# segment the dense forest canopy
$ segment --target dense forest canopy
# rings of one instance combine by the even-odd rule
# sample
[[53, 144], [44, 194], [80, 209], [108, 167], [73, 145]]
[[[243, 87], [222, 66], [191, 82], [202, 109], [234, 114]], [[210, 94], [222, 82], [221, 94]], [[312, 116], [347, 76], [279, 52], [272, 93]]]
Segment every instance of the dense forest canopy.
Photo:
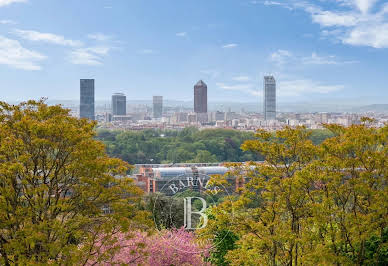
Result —
[[[119, 158], [126, 161], [131, 164], [162, 163], [183, 163], [188, 162], [197, 163], [230, 162], [259, 161], [264, 158], [259, 154], [251, 151], [244, 151], [240, 148], [243, 143], [248, 140], [254, 139], [254, 133], [227, 129], [209, 129], [201, 130], [191, 127], [180, 131], [176, 130], [152, 130], [134, 131], [112, 130], [101, 129], [97, 131], [97, 138], [105, 143], [107, 148], [107, 152], [110, 156]], [[314, 144], [318, 144], [333, 135], [329, 130], [312, 130], [311, 139]]]

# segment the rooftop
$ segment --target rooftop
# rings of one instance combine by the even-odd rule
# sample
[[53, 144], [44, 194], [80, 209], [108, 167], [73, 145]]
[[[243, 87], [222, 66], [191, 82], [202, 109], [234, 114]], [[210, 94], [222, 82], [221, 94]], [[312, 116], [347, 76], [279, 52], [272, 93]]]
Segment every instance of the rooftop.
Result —
[[195, 86], [207, 86], [205, 82], [201, 80], [197, 82]]

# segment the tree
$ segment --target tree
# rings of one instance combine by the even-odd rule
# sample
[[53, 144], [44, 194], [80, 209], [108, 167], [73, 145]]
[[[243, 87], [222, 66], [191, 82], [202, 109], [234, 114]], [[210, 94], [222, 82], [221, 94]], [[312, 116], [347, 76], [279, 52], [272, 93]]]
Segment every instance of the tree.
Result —
[[217, 162], [217, 158], [216, 156], [211, 154], [209, 151], [203, 150], [199, 150], [197, 153], [196, 157], [192, 160], [189, 161], [195, 163], [200, 163], [204, 162], [209, 163], [213, 163]]
[[311, 130], [311, 133], [310, 138], [315, 145], [321, 144], [323, 141], [329, 138], [334, 137], [334, 133], [327, 129], [314, 129], [316, 130]]
[[369, 239], [365, 242], [365, 255], [366, 259], [365, 264], [370, 265], [377, 265], [379, 266], [388, 265], [388, 227], [386, 227], [383, 231], [381, 236], [378, 236], [374, 235]]
[[141, 192], [125, 175], [130, 165], [120, 160], [107, 157], [104, 145], [93, 139], [95, 123], [86, 120], [71, 117], [69, 111], [58, 106], [48, 106], [41, 100], [12, 105], [0, 101], [0, 264], [5, 265], [17, 264], [21, 265], [44, 264], [51, 262], [58, 264], [84, 264], [90, 256], [96, 256], [95, 243], [98, 236], [104, 233], [106, 241], [110, 241], [109, 236], [118, 230], [125, 230], [143, 223], [146, 219], [147, 213], [138, 210]]
[[[118, 233], [116, 237], [118, 241], [112, 245], [105, 245], [99, 242], [98, 246], [101, 246], [100, 250], [105, 253], [109, 253], [109, 250], [120, 250], [99, 263], [101, 265], [156, 265], [160, 266], [183, 265], [207, 265], [202, 257], [207, 256], [207, 246], [202, 246], [197, 242], [194, 234], [183, 229], [169, 231], [165, 230], [161, 231], [152, 235], [142, 232], [137, 232], [129, 234], [122, 233]], [[89, 264], [93, 264], [95, 261], [91, 260]]]
[[[262, 155], [248, 151], [243, 151], [239, 148], [243, 142], [254, 137], [253, 133], [234, 130], [214, 129], [199, 130], [194, 128], [187, 128], [180, 132], [171, 130], [119, 131], [121, 130], [110, 131], [98, 129], [96, 138], [102, 141], [106, 144], [108, 154], [126, 161], [131, 164], [135, 164], [150, 163], [150, 158], [155, 163], [183, 163], [195, 160], [197, 162], [205, 163], [227, 161], [257, 161], [262, 160]], [[203, 151], [209, 152], [211, 154], [204, 154]]]
[[180, 228], [184, 225], [184, 208], [183, 199], [164, 195], [165, 194], [159, 193], [153, 193], [146, 196], [145, 200], [146, 204], [146, 210], [152, 213], [153, 219], [158, 230], [163, 228], [168, 229]]
[[233, 218], [230, 218], [231, 212], [225, 212], [226, 209], [230, 210], [228, 206], [230, 202], [227, 200], [217, 206], [213, 206], [206, 211], [208, 218], [208, 225], [203, 229], [198, 231], [197, 234], [198, 238], [204, 241], [211, 241], [211, 246], [210, 253], [207, 259], [210, 262], [215, 265], [226, 266], [231, 264], [225, 259], [228, 252], [237, 248], [236, 243], [238, 239], [237, 235], [233, 233], [231, 229], [231, 225]]
[[[257, 132], [255, 140], [246, 141], [241, 148], [261, 153], [265, 158], [265, 162], [261, 164], [253, 163], [242, 165], [235, 164], [232, 172], [236, 177], [248, 181], [239, 192], [238, 198], [230, 204], [222, 204], [211, 210], [215, 219], [209, 220], [208, 236], [214, 236], [214, 228], [231, 230], [238, 238], [235, 248], [229, 251], [225, 257], [230, 264], [247, 265], [363, 265], [367, 263], [376, 264], [386, 261], [386, 235], [388, 216], [388, 125], [380, 129], [370, 127], [366, 119], [364, 124], [351, 126], [346, 128], [338, 125], [325, 125], [333, 137], [327, 139], [319, 145], [314, 145], [311, 141], [311, 132], [302, 127], [293, 129], [288, 127], [274, 134], [263, 131]], [[379, 252], [375, 256], [371, 255], [371, 251]]]
[[333, 132], [335, 136], [323, 142], [320, 148], [320, 160], [311, 165], [311, 171], [305, 171], [304, 176], [308, 179], [314, 178], [317, 189], [313, 204], [317, 204], [318, 211], [311, 220], [319, 231], [312, 231], [307, 240], [310, 241], [318, 239], [317, 244], [319, 248], [312, 252], [311, 257], [315, 260], [324, 253], [328, 261], [336, 264], [345, 263], [352, 263], [361, 265], [367, 262], [366, 249], [367, 241], [373, 236], [383, 237], [388, 219], [388, 189], [387, 185], [388, 177], [388, 125], [380, 129], [373, 128], [368, 126], [369, 119], [363, 119], [364, 124], [351, 126], [347, 128], [337, 125], [327, 125], [328, 129]]

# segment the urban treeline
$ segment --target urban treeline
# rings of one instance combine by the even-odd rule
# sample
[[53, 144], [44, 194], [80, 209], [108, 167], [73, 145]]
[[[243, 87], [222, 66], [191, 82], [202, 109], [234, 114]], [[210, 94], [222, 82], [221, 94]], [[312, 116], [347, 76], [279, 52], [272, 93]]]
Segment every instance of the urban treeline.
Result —
[[[131, 164], [190, 163], [240, 162], [253, 161], [261, 161], [265, 157], [254, 151], [245, 151], [241, 149], [241, 145], [246, 141], [254, 138], [254, 132], [247, 132], [229, 129], [208, 129], [200, 130], [194, 127], [189, 127], [182, 130], [167, 130], [151, 129], [139, 131], [113, 130], [98, 129], [96, 138], [104, 142], [109, 156], [119, 158]], [[328, 130], [310, 130], [311, 134], [310, 138], [315, 144], [319, 144], [326, 139], [333, 136], [332, 132]]]

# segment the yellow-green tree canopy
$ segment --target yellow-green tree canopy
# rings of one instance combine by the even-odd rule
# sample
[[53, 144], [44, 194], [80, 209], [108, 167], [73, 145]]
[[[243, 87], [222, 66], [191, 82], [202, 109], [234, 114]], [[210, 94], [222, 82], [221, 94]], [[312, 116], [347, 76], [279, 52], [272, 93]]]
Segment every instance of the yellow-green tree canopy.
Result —
[[[70, 116], [69, 111], [59, 106], [48, 106], [42, 101], [30, 101], [16, 105], [10, 105], [0, 101], [0, 264], [5, 265], [17, 264], [24, 265], [53, 263], [58, 264], [81, 264], [86, 262], [88, 258], [94, 256], [94, 242], [101, 241], [100, 236], [104, 235], [104, 241], [113, 241], [108, 236], [141, 223], [145, 214], [137, 209], [140, 191], [126, 176], [129, 165], [118, 159], [106, 157], [104, 145], [93, 139], [95, 123], [84, 119], [78, 119]], [[99, 259], [94, 257], [94, 261]]]
[[245, 142], [241, 148], [260, 153], [266, 158], [264, 163], [235, 166], [234, 174], [241, 179], [247, 180], [239, 195], [232, 204], [228, 202], [212, 209], [212, 217], [204, 235], [216, 238], [218, 232], [230, 230], [233, 235], [239, 239], [225, 257], [231, 265], [382, 265], [388, 262], [388, 225], [388, 125], [379, 129], [368, 126], [369, 119], [364, 119], [364, 124], [351, 126], [346, 128], [338, 125], [325, 125], [335, 135], [319, 145], [314, 145], [309, 138], [309, 131], [302, 127], [293, 129], [288, 127], [274, 134], [263, 131], [257, 132], [255, 140]]

